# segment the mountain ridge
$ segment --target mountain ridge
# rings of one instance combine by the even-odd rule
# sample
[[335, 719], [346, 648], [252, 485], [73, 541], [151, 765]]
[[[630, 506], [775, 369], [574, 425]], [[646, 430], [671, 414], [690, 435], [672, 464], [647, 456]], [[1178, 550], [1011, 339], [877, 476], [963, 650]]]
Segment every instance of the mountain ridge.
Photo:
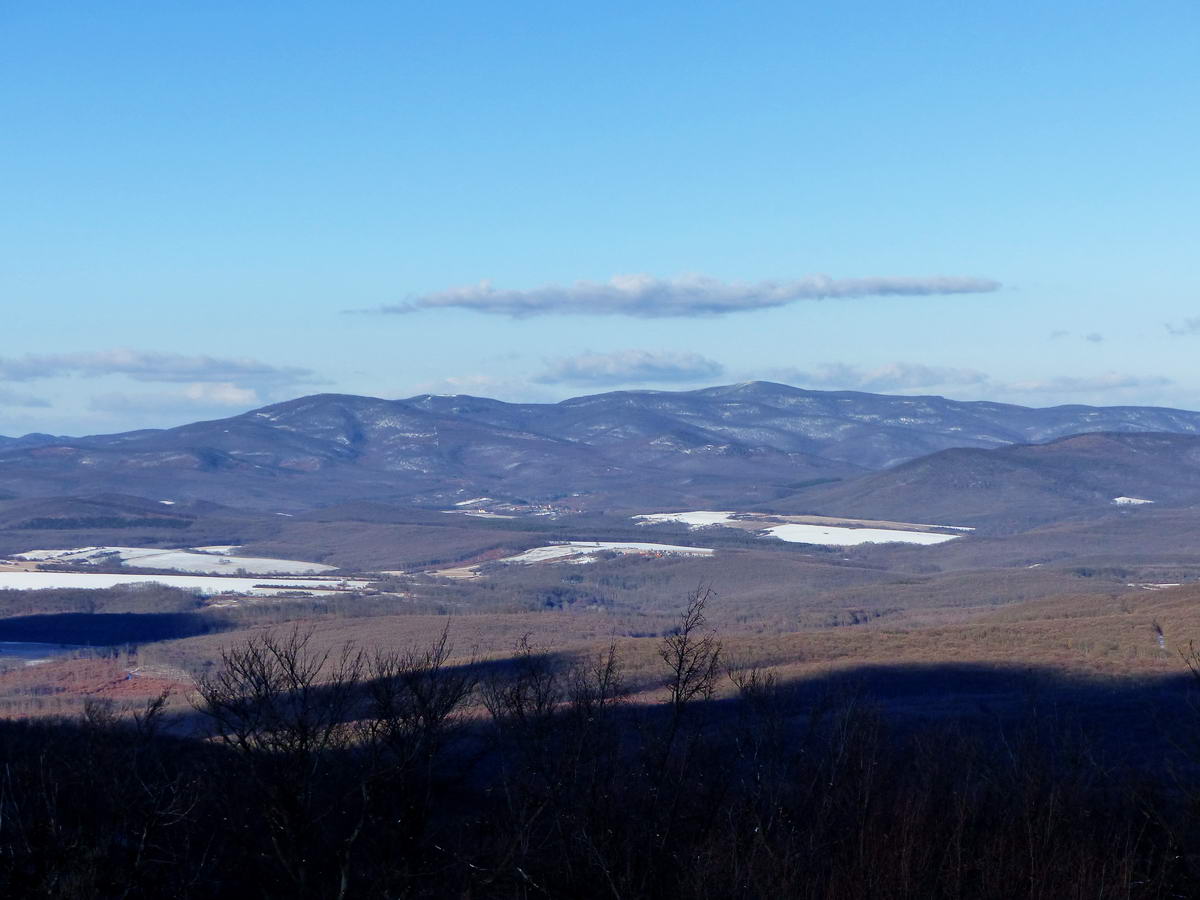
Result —
[[531, 501], [563, 500], [596, 508], [719, 502], [760, 503], [787, 497], [795, 485], [853, 480], [952, 448], [988, 449], [1056, 440], [1073, 434], [1102, 432], [1200, 435], [1200, 412], [1154, 407], [1096, 407], [1077, 405], [1037, 408], [990, 402], [844, 391], [812, 391], [769, 382], [752, 382], [686, 391], [620, 391], [569, 398], [554, 404], [510, 403], [483, 397], [425, 394], [398, 400], [332, 393], [308, 395], [221, 419], [194, 422], [172, 428], [70, 438], [39, 435], [0, 441], [0, 489], [24, 496], [111, 490], [164, 499], [197, 499], [284, 510], [310, 508], [358, 498], [443, 507], [465, 496], [494, 495]]

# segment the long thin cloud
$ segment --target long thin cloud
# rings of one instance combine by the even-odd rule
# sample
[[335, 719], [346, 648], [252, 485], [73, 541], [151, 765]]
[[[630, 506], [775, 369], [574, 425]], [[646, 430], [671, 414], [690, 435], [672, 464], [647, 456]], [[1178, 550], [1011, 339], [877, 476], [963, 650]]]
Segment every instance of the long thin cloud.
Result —
[[311, 369], [297, 367], [282, 367], [247, 358], [219, 358], [202, 355], [190, 355], [117, 349], [104, 351], [56, 354], [29, 355], [11, 358], [0, 357], [0, 381], [22, 382], [55, 377], [121, 375], [143, 382], [205, 382], [266, 385], [285, 385], [317, 382]]
[[990, 379], [985, 373], [971, 369], [923, 365], [919, 363], [895, 362], [877, 367], [862, 367], [845, 363], [825, 363], [806, 370], [791, 368], [768, 370], [768, 377], [808, 388], [863, 391], [882, 393], [900, 390], [916, 390], [935, 387], [957, 387], [986, 385]]
[[695, 353], [662, 351], [625, 350], [608, 353], [586, 353], [549, 362], [545, 371], [534, 378], [533, 382], [545, 384], [566, 383], [600, 385], [610, 385], [655, 382], [692, 382], [719, 377], [725, 370], [719, 362]]
[[52, 405], [46, 399], [23, 393], [15, 392], [0, 388], [0, 407], [8, 406], [13, 407], [46, 408]]
[[1200, 317], [1185, 318], [1178, 326], [1172, 323], [1167, 323], [1165, 326], [1170, 334], [1177, 336], [1193, 335], [1200, 334]]
[[195, 410], [220, 410], [228, 408], [247, 409], [260, 403], [256, 390], [236, 386], [230, 383], [196, 383], [169, 392], [136, 394], [116, 392], [91, 396], [89, 407], [92, 411], [113, 413], [172, 412], [186, 413]]
[[1005, 386], [1009, 391], [1032, 393], [1074, 393], [1112, 391], [1168, 387], [1173, 384], [1173, 379], [1163, 376], [1147, 376], [1113, 372], [1091, 376], [1061, 376], [1013, 383]]
[[837, 280], [820, 274], [784, 281], [728, 282], [702, 275], [692, 275], [663, 280], [646, 274], [616, 276], [607, 282], [578, 281], [570, 285], [548, 285], [528, 290], [497, 290], [490, 281], [417, 296], [401, 304], [384, 306], [364, 312], [407, 314], [425, 310], [453, 308], [520, 318], [550, 314], [599, 315], [623, 315], [646, 318], [673, 317], [707, 317], [779, 307], [805, 300], [876, 297], [912, 297], [995, 292], [1001, 284], [991, 279], [963, 277], [879, 277]]

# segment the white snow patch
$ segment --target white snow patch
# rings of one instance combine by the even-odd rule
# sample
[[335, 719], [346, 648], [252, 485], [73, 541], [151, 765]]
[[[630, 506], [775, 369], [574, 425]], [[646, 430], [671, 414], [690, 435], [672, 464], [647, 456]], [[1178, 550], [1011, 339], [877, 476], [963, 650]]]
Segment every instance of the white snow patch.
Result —
[[504, 563], [529, 564], [573, 557], [584, 557], [605, 551], [620, 553], [658, 553], [674, 555], [703, 556], [710, 556], [714, 554], [714, 549], [653, 543], [635, 542], [584, 542], [580, 541], [555, 544], [544, 547], [536, 548], [498, 561]]
[[[657, 513], [636, 515], [631, 518], [641, 524], [672, 521], [684, 523], [694, 529], [734, 522], [741, 524], [759, 519], [784, 518], [787, 517], [773, 517], [768, 514], [754, 513], [741, 513], [729, 511], [690, 511], [680, 512]], [[934, 528], [958, 531], [966, 533], [975, 531], [973, 527], [962, 526], [903, 523], [913, 528], [924, 529]], [[838, 528], [840, 526], [818, 526]]]
[[868, 543], [906, 543], [922, 545], [933, 545], [956, 539], [956, 535], [874, 528], [849, 528], [789, 523], [766, 528], [766, 533], [783, 541], [834, 546], [850, 546]]
[[151, 582], [198, 592], [207, 595], [233, 592], [261, 596], [275, 596], [282, 593], [299, 590], [315, 594], [333, 594], [339, 590], [365, 588], [369, 583], [361, 580], [342, 580], [330, 578], [297, 579], [169, 575], [137, 575], [40, 572], [0, 572], [0, 590], [32, 590], [73, 588], [96, 589], [110, 588], [120, 585]]
[[481, 503], [491, 501], [492, 498], [486, 497], [480, 497], [456, 502], [454, 505], [460, 507], [478, 504]]
[[694, 528], [704, 527], [721, 524], [732, 520], [736, 513], [727, 511], [692, 511], [688, 512], [676, 512], [635, 515], [632, 519], [647, 522], [660, 522], [675, 521], [687, 524]]
[[1119, 505], [1141, 505], [1154, 503], [1155, 501], [1151, 500], [1124, 496], [1120, 496], [1112, 499], [1112, 503]]
[[276, 574], [306, 575], [330, 571], [336, 567], [310, 562], [270, 558], [245, 557], [228, 555], [233, 546], [226, 546], [173, 550], [111, 546], [78, 548], [71, 550], [37, 550], [16, 554], [16, 558], [32, 561], [49, 561], [79, 564], [95, 564], [112, 562], [135, 568], [169, 569], [182, 572], [217, 575], [244, 570], [245, 574], [259, 575]]

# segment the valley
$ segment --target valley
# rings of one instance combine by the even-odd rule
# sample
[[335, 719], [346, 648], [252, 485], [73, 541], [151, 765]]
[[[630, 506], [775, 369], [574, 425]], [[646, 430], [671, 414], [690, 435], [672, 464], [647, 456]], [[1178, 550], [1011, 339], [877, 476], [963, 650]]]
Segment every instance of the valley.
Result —
[[[0, 452], [6, 497], [0, 503], [0, 640], [53, 640], [136, 651], [126, 668], [158, 664], [197, 678], [225, 646], [280, 626], [300, 625], [331, 647], [344, 638], [390, 647], [419, 641], [448, 620], [459, 652], [506, 658], [521, 635], [557, 652], [586, 653], [617, 639], [636, 662], [668, 631], [681, 599], [701, 584], [713, 590], [708, 617], [737, 656], [792, 678], [875, 662], [1037, 665], [1077, 674], [1158, 676], [1176, 668], [1174, 649], [1200, 631], [1189, 599], [1200, 587], [1200, 415], [1156, 409], [1040, 409], [802, 391], [752, 383], [680, 394], [627, 392], [539, 407], [464, 397], [397, 400], [316, 396], [217, 422], [133, 436], [10, 441]], [[83, 701], [85, 686], [36, 702], [24, 699], [32, 684], [22, 672], [8, 689], [0, 674], [0, 709], [59, 712]], [[47, 677], [85, 662], [95, 651], [80, 650], [42, 664]], [[74, 640], [94, 625], [104, 641]]]

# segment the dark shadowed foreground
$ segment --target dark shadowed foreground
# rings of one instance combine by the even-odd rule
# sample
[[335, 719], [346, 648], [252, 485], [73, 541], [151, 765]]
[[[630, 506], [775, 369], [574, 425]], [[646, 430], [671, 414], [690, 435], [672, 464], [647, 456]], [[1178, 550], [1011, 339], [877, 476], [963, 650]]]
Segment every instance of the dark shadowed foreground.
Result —
[[[786, 685], [757, 670], [728, 669], [697, 594], [674, 632], [660, 642], [662, 690], [653, 704], [628, 700], [616, 651], [585, 660], [552, 656], [525, 646], [512, 659], [451, 665], [447, 640], [409, 654], [316, 654], [301, 633], [259, 639], [233, 649], [201, 688], [194, 718], [168, 728], [161, 703], [125, 719], [95, 704], [80, 721], [0, 723], [0, 892], [10, 897], [511, 897], [530, 898], [1187, 897], [1200, 891], [1200, 832], [1195, 826], [1200, 784], [1200, 711], [1190, 703], [1191, 680], [1101, 686], [978, 667], [877, 670], [865, 675]], [[921, 717], [905, 712], [906, 697], [978, 694], [976, 713]], [[1000, 711], [988, 704], [998, 687], [1022, 700]]]

